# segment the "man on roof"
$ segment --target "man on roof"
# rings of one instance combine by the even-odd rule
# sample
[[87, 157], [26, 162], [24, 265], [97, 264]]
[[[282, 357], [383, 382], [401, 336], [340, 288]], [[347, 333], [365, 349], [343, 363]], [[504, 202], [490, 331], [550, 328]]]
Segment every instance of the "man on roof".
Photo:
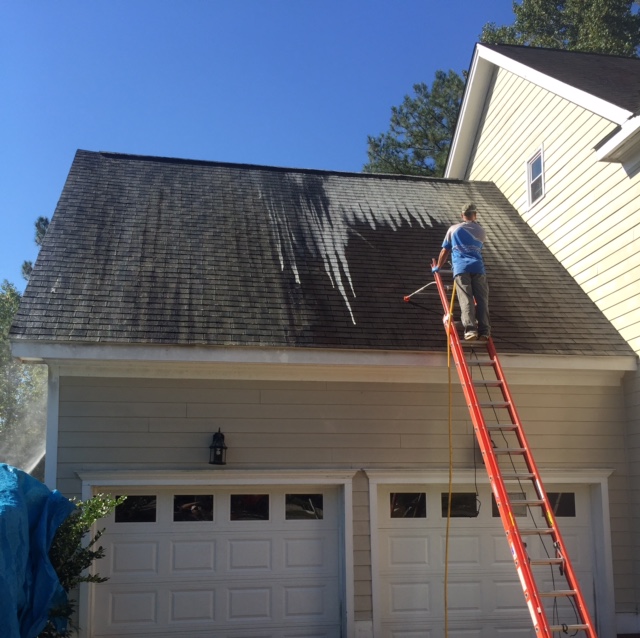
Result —
[[450, 227], [445, 236], [436, 266], [431, 269], [437, 273], [452, 255], [453, 272], [461, 310], [461, 318], [464, 329], [464, 338], [468, 341], [479, 340], [487, 341], [490, 335], [489, 304], [489, 292], [482, 253], [482, 249], [486, 239], [486, 232], [476, 220], [478, 211], [475, 204], [469, 203], [462, 207], [462, 222]]

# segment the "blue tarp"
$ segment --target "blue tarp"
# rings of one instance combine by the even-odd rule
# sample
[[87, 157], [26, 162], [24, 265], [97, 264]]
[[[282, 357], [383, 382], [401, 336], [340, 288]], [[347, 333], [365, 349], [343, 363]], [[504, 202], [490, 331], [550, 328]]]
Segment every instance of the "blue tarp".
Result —
[[51, 491], [43, 484], [23, 471], [5, 464], [0, 464], [0, 624], [3, 638], [34, 638], [45, 628], [50, 607], [66, 603], [67, 598], [47, 555], [57, 529], [76, 506], [56, 490]]

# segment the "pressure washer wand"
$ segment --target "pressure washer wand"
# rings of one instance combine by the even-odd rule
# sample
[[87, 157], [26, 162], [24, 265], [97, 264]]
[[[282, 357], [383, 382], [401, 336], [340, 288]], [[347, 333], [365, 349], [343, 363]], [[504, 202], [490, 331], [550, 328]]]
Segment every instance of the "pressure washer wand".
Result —
[[[409, 302], [412, 297], [418, 294], [430, 286], [437, 284], [435, 281], [429, 283], [408, 295], [404, 296], [404, 301]], [[447, 273], [452, 271], [446, 270], [441, 270], [440, 273]], [[432, 265], [435, 266], [436, 264], [436, 259], [432, 259]]]

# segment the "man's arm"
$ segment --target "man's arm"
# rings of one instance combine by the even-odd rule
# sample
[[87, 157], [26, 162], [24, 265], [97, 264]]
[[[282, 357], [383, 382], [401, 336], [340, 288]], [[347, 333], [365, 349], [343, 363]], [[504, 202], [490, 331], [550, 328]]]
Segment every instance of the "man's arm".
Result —
[[451, 251], [449, 249], [443, 248], [442, 248], [437, 261], [437, 266], [439, 269], [443, 267], [446, 263]]

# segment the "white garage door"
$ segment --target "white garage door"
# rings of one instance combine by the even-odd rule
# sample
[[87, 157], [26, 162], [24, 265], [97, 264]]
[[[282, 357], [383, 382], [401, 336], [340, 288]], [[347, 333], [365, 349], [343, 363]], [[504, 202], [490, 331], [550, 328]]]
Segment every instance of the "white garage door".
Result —
[[104, 638], [142, 637], [239, 638], [338, 638], [341, 634], [340, 542], [337, 488], [300, 488], [244, 487], [231, 489], [148, 488], [117, 492], [130, 494], [126, 502], [104, 522], [107, 530], [100, 542], [107, 554], [97, 565], [98, 572], [110, 580], [92, 587], [92, 636]]
[[[382, 638], [444, 638], [444, 582], [446, 507], [448, 500], [447, 486], [380, 486], [378, 493], [378, 515], [379, 627]], [[492, 507], [492, 499], [489, 486], [480, 486], [477, 501], [474, 486], [456, 486], [452, 503], [454, 514], [451, 523], [448, 599], [450, 638], [531, 637], [535, 635], [499, 517]], [[588, 603], [593, 614], [592, 539], [587, 487], [565, 486], [546, 486], [550, 496], [558, 501], [557, 520]], [[536, 577], [542, 590], [566, 589], [566, 581], [547, 566]], [[556, 623], [576, 623], [575, 615], [565, 601], [559, 608]], [[527, 539], [529, 555], [533, 558], [545, 556], [537, 536]], [[544, 527], [543, 521], [538, 519], [537, 526]]]

